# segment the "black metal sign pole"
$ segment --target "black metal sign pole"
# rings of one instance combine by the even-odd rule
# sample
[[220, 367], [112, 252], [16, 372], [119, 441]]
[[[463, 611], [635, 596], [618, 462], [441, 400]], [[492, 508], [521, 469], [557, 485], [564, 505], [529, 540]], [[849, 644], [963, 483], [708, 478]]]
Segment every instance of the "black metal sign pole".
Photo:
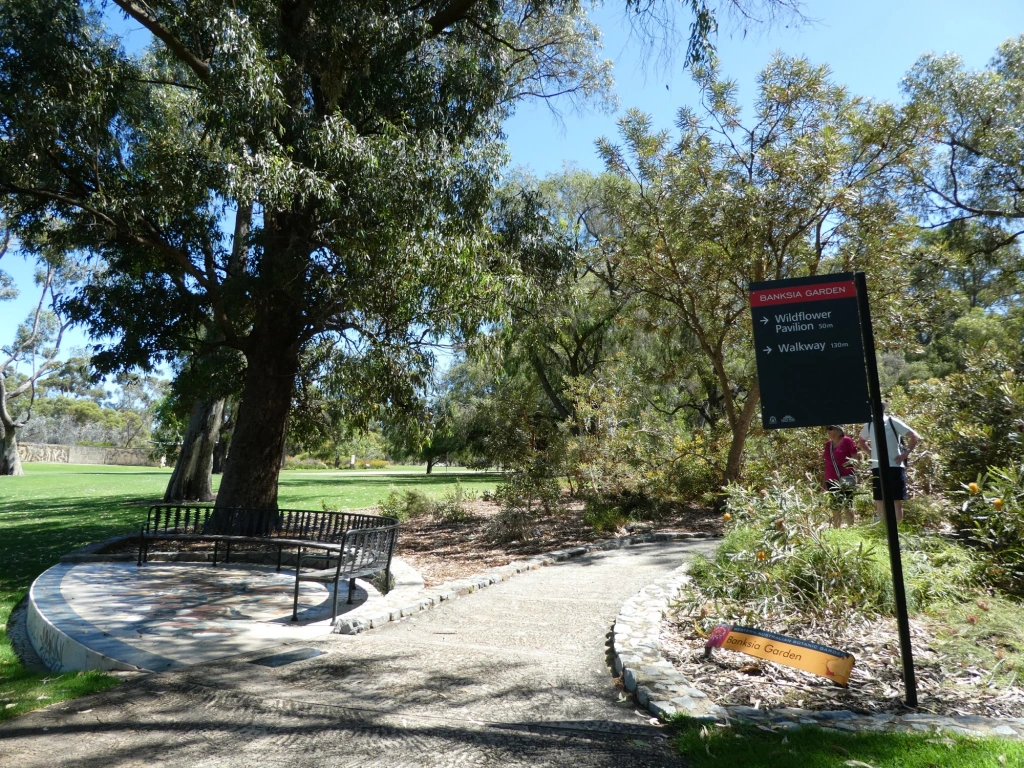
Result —
[[890, 479], [888, 450], [884, 425], [884, 418], [865, 274], [859, 271], [855, 273], [855, 280], [874, 429], [875, 449], [879, 459], [879, 476], [883, 501], [898, 626], [899, 639], [905, 686], [905, 703], [910, 707], [917, 707], [918, 703], [912, 653], [908, 613], [893, 493]]

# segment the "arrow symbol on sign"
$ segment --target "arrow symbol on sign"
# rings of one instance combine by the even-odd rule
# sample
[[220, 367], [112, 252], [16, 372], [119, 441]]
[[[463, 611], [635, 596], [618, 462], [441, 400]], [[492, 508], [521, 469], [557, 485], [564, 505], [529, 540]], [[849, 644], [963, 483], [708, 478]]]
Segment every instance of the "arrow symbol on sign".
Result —
[[761, 318], [761, 322], [762, 324], [766, 324], [769, 322], [767, 317], [763, 317]]
[[769, 354], [771, 353], [771, 349], [770, 347], [766, 347], [763, 351], [767, 354]]

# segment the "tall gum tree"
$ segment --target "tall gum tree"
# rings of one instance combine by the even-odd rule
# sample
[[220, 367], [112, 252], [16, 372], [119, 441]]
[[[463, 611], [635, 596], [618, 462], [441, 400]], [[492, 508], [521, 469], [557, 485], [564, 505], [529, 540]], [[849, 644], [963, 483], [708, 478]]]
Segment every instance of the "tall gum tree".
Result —
[[929, 162], [913, 169], [912, 183], [924, 193], [920, 201], [926, 223], [963, 222], [1002, 230], [987, 244], [990, 251], [1011, 244], [1024, 235], [1024, 111], [1024, 34], [1002, 43], [986, 69], [966, 72], [961, 58], [954, 54], [925, 56], [915, 64], [902, 83], [909, 100], [907, 109], [916, 113], [929, 127]]
[[[71, 308], [97, 335], [120, 334], [93, 358], [102, 370], [147, 366], [164, 356], [207, 353], [212, 345], [237, 349], [246, 358], [236, 424], [217, 503], [222, 506], [275, 507], [278, 467], [303, 348], [325, 340], [399, 346], [432, 335], [458, 335], [473, 328], [500, 295], [501, 256], [488, 247], [482, 226], [500, 157], [500, 122], [518, 97], [564, 94], [582, 101], [608, 93], [610, 64], [596, 57], [598, 34], [577, 2], [375, 2], [352, 7], [329, 0], [232, 3], [116, 0], [117, 7], [153, 34], [155, 43], [141, 57], [125, 54], [94, 7], [69, 0], [45, 0], [4, 4], [0, 10], [0, 193], [14, 229], [28, 243], [51, 216], [64, 222], [60, 237], [103, 258], [107, 277], [84, 292]], [[240, 254], [234, 246], [232, 231], [248, 231]]]
[[893, 107], [856, 98], [831, 81], [828, 68], [777, 55], [761, 73], [751, 121], [743, 124], [735, 83], [721, 78], [713, 65], [696, 73], [703, 94], [701, 110], [680, 109], [677, 140], [666, 131], [655, 131], [648, 116], [633, 110], [620, 122], [622, 146], [603, 139], [599, 146], [608, 170], [628, 182], [610, 206], [618, 209], [624, 277], [645, 297], [651, 312], [689, 331], [714, 376], [731, 438], [722, 478], [727, 483], [740, 479], [744, 445], [755, 416], [759, 395], [753, 360], [747, 290], [749, 282], [866, 268], [873, 280], [890, 287], [901, 284], [901, 258], [913, 237], [899, 205], [899, 169], [917, 161], [915, 122], [903, 119]]

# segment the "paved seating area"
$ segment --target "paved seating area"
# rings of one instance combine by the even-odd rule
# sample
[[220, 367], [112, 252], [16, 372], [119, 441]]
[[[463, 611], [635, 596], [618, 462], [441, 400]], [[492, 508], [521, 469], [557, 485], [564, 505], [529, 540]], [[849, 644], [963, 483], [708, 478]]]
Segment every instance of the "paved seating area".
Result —
[[[127, 562], [62, 563], [46, 571], [32, 586], [28, 616], [30, 640], [44, 661], [53, 669], [140, 669], [160, 671], [330, 634], [334, 583], [300, 582], [298, 597], [298, 622], [292, 622], [294, 574], [276, 572], [273, 566], [222, 564], [216, 568], [198, 563], [153, 561], [142, 568]], [[381, 596], [368, 582], [358, 581], [352, 605], [341, 601], [342, 615]]]

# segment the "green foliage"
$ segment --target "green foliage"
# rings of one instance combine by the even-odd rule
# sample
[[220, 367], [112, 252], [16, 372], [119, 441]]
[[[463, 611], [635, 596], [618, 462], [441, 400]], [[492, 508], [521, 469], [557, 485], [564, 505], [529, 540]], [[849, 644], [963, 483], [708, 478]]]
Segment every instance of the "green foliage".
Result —
[[988, 583], [1008, 593], [1024, 597], [1024, 465], [1014, 465], [1004, 468], [991, 468], [974, 482], [963, 484], [961, 492], [952, 495], [960, 504], [952, 508], [950, 517], [956, 528], [983, 552], [986, 560], [984, 576]]
[[684, 419], [668, 419], [648, 404], [650, 390], [636, 381], [625, 358], [619, 358], [594, 379], [572, 379], [569, 389], [575, 406], [575, 417], [567, 436], [566, 461], [575, 491], [598, 507], [607, 502], [623, 507], [626, 514], [634, 507], [650, 507], [672, 498], [698, 499], [718, 487], [721, 445], [707, 439], [712, 430], [691, 429]]
[[289, 470], [315, 470], [328, 469], [328, 465], [324, 462], [318, 459], [303, 455], [298, 456], [287, 456], [285, 459], [284, 469]]
[[[521, 268], [493, 217], [492, 194], [503, 155], [500, 124], [522, 98], [562, 95], [578, 104], [610, 99], [610, 63], [598, 58], [600, 35], [579, 2], [363, 5], [356, 14], [336, 3], [317, 2], [294, 14], [288, 2], [224, 4], [220, 2], [121, 4], [125, 13], [167, 30], [138, 56], [126, 52], [91, 1], [42, 0], [0, 5], [0, 98], [0, 203], [22, 244], [36, 245], [54, 220], [56, 247], [101, 256], [106, 274], [85, 286], [69, 308], [97, 336], [112, 339], [95, 357], [103, 371], [145, 369], [157, 359], [201, 359], [221, 347], [241, 354], [254, 374], [239, 376], [240, 404], [219, 500], [230, 505], [272, 506], [276, 501], [276, 454], [258, 449], [260, 440], [280, 441], [295, 399], [313, 408], [338, 400], [349, 424], [374, 405], [403, 406], [429, 366], [432, 341], [466, 336], [499, 315]], [[293, 398], [293, 383], [317, 382], [316, 393]]]
[[596, 530], [603, 532], [613, 532], [622, 528], [632, 520], [631, 516], [622, 510], [618, 504], [602, 498], [591, 498], [587, 500], [584, 515], [585, 522]]
[[1024, 366], [1018, 353], [1012, 358], [1002, 351], [989, 346], [982, 354], [967, 358], [964, 372], [947, 377], [943, 410], [938, 421], [943, 446], [948, 484], [953, 487], [986, 471], [988, 467], [1001, 467], [1024, 461]]
[[501, 507], [500, 512], [488, 521], [486, 532], [491, 539], [499, 543], [528, 540], [533, 537], [532, 527], [541, 513], [549, 514], [561, 509], [562, 501], [561, 489], [557, 480], [542, 471], [528, 472], [523, 471], [507, 473], [495, 491], [495, 499]]
[[403, 521], [413, 518], [423, 517], [433, 513], [435, 506], [433, 499], [422, 491], [415, 489], [409, 489], [401, 492], [393, 486], [388, 495], [379, 505], [382, 515], [393, 517]]
[[992, 467], [1004, 467], [1021, 463], [1024, 459], [1024, 372], [1019, 344], [999, 346], [987, 341], [980, 350], [970, 351], [964, 356], [962, 369], [943, 378], [909, 382], [905, 391], [896, 391], [890, 399], [892, 411], [903, 416], [924, 438], [924, 451], [916, 451], [909, 464], [909, 473], [915, 487], [925, 492], [936, 490], [956, 491]]
[[[779, 483], [785, 484], [811, 482], [824, 483], [824, 466], [823, 449], [828, 436], [823, 428], [813, 429], [764, 430], [755, 427], [750, 434], [745, 460], [745, 483], [754, 487], [767, 487]], [[862, 424], [844, 426], [846, 431], [855, 442]]]
[[[828, 498], [815, 483], [775, 484], [759, 491], [731, 485], [727, 491], [727, 534], [714, 558], [697, 560], [692, 571], [699, 590], [704, 596], [721, 601], [722, 610], [738, 612], [737, 621], [758, 621], [757, 611], [785, 615], [796, 609], [803, 615], [828, 616], [837, 621], [852, 615], [879, 615], [892, 613], [892, 586], [883, 526], [831, 529]], [[941, 600], [963, 599], [978, 582], [981, 564], [969, 550], [938, 538], [905, 531], [901, 534], [908, 601], [916, 610]]]
[[475, 493], [463, 487], [462, 483], [457, 481], [453, 487], [447, 491], [441, 499], [434, 503], [432, 513], [439, 521], [454, 523], [460, 523], [469, 521], [474, 517], [468, 505], [478, 498]]
[[475, 492], [464, 487], [457, 478], [453, 486], [446, 491], [441, 498], [437, 499], [418, 489], [410, 489], [403, 492], [395, 488], [391, 489], [387, 497], [379, 503], [381, 514], [403, 520], [431, 516], [442, 522], [451, 523], [464, 523], [474, 518], [468, 505], [478, 498]]
[[908, 279], [902, 255], [912, 228], [899, 202], [902, 166], [915, 161], [913, 125], [890, 106], [855, 98], [833, 81], [827, 66], [812, 66], [807, 60], [776, 55], [761, 72], [752, 121], [743, 122], [735, 83], [722, 77], [715, 63], [694, 72], [702, 93], [701, 110], [681, 109], [677, 118], [678, 138], [653, 126], [650, 117], [633, 109], [620, 121], [621, 147], [603, 139], [598, 146], [609, 172], [622, 180], [613, 199], [622, 275], [627, 284], [635, 286], [654, 325], [667, 329], [683, 329], [689, 337], [685, 352], [691, 392], [674, 400], [691, 405], [705, 420], [728, 429], [732, 441], [723, 464], [716, 468], [726, 483], [740, 479], [742, 454], [758, 400], [751, 348], [747, 282], [862, 269], [889, 289], [878, 298], [876, 326], [886, 329], [888, 311]]
[[964, 218], [989, 224], [1022, 219], [1019, 195], [1021, 160], [1024, 155], [1024, 139], [1018, 127], [1024, 123], [1024, 34], [1007, 40], [1000, 45], [988, 67], [978, 70], [966, 70], [961, 57], [955, 54], [929, 54], [921, 58], [903, 81], [903, 88], [910, 98], [909, 108], [928, 121], [932, 142], [929, 147], [931, 163], [913, 180], [926, 192], [926, 209], [946, 220]]

